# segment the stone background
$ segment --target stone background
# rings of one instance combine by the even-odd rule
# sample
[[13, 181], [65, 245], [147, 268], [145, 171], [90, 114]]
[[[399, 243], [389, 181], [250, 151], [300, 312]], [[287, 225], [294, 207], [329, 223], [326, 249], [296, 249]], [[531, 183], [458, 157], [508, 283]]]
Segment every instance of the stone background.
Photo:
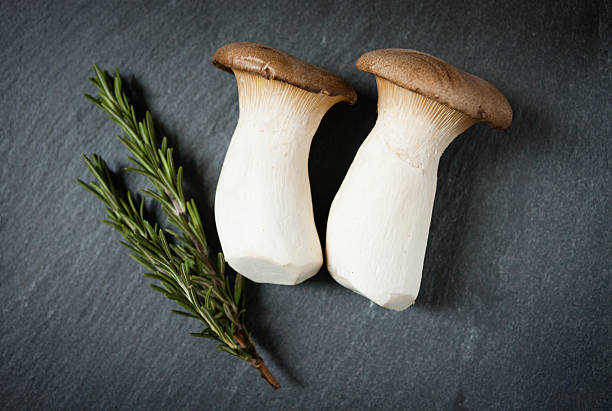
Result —
[[[265, 0], [256, 2], [0, 1], [0, 302], [0, 408], [35, 409], [406, 409], [611, 408], [612, 362], [611, 49], [611, 6], [606, 1], [495, 2], [477, 1], [371, 2], [294, 2]], [[248, 319], [263, 356], [284, 387], [274, 393], [247, 364], [217, 351], [211, 342], [188, 337], [199, 325], [168, 312], [174, 305], [153, 292], [110, 228], [99, 224], [104, 214], [100, 203], [75, 183], [76, 177], [89, 180], [80, 153], [102, 154], [115, 171], [127, 165], [125, 151], [113, 137], [119, 129], [81, 96], [95, 91], [87, 81], [93, 64], [121, 71], [139, 108], [148, 106], [177, 151], [176, 160], [185, 166], [187, 191], [195, 197], [206, 220], [211, 245], [219, 248], [211, 212], [216, 181], [238, 114], [235, 79], [210, 65], [211, 55], [221, 44], [249, 40], [277, 47], [344, 77], [360, 94], [356, 106], [337, 105], [326, 115], [313, 141], [309, 164], [317, 225], [322, 233], [330, 203], [355, 153], [376, 120], [376, 94], [374, 78], [353, 68], [361, 53], [377, 48], [400, 47], [426, 51], [494, 83], [508, 98], [514, 110], [514, 124], [504, 132], [477, 125], [455, 140], [443, 155], [420, 295], [415, 306], [401, 313], [388, 311], [337, 285], [325, 270], [298, 287], [248, 284]], [[141, 180], [128, 178], [128, 187], [137, 188]]]

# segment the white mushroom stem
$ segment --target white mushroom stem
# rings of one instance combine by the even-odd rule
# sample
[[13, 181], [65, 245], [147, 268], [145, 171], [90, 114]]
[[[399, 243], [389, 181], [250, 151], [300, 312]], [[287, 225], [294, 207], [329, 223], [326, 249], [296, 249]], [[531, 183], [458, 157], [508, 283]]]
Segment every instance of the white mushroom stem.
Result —
[[416, 93], [377, 77], [379, 94], [377, 123], [360, 148], [331, 206], [327, 228], [326, 246], [328, 270], [341, 285], [365, 296], [381, 306], [400, 311], [413, 304], [419, 291], [437, 180], [437, 171], [440, 155], [452, 140], [475, 122], [472, 118]]
[[314, 220], [308, 172], [308, 153], [313, 136], [323, 116], [329, 108], [342, 98], [312, 93], [286, 83], [273, 80], [251, 73], [235, 70], [239, 95], [239, 120], [226, 155], [217, 187], [215, 202], [215, 217], [221, 245], [226, 259], [231, 267], [253, 281], [278, 284], [295, 285], [316, 274], [322, 264], [322, 251]]

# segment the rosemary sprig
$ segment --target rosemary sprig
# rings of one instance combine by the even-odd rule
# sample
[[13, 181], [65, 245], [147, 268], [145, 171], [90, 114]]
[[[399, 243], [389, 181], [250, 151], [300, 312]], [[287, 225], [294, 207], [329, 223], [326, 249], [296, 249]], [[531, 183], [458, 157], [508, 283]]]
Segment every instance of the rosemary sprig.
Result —
[[199, 332], [191, 335], [215, 340], [219, 349], [247, 361], [260, 372], [262, 377], [274, 388], [280, 387], [258, 354], [245, 325], [243, 277], [237, 273], [232, 289], [229, 277], [225, 272], [225, 261], [221, 252], [213, 259], [210, 255], [200, 217], [194, 200], [185, 200], [182, 186], [183, 168], [175, 166], [172, 148], [168, 148], [167, 139], [163, 138], [160, 146], [156, 146], [154, 124], [150, 112], [146, 113], [144, 120], [138, 121], [134, 109], [123, 90], [121, 79], [117, 70], [114, 80], [104, 71], [94, 66], [95, 78], [88, 79], [99, 89], [97, 98], [85, 94], [86, 98], [107, 113], [112, 120], [118, 124], [126, 135], [117, 137], [130, 152], [129, 160], [135, 165], [127, 170], [146, 176], [154, 188], [141, 191], [159, 203], [170, 224], [176, 229], [160, 228], [157, 223], [151, 224], [144, 216], [144, 198], [137, 207], [130, 191], [123, 199], [113, 184], [110, 172], [104, 160], [99, 155], [92, 155], [91, 159], [83, 155], [89, 171], [97, 181], [88, 184], [80, 180], [77, 181], [100, 199], [106, 207], [106, 223], [121, 233], [124, 239], [121, 243], [131, 250], [131, 256], [149, 271], [144, 276], [159, 281], [159, 285], [151, 284], [152, 288], [178, 304], [184, 310], [171, 310], [177, 314], [198, 319], [205, 327]]

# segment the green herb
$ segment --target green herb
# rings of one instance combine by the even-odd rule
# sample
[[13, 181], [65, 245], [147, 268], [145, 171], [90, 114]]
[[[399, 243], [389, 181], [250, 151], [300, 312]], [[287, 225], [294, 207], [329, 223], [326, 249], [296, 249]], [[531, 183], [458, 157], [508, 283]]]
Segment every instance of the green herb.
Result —
[[106, 72], [94, 66], [95, 78], [89, 79], [98, 89], [98, 99], [88, 95], [84, 96], [106, 112], [112, 120], [118, 124], [126, 135], [117, 137], [131, 153], [130, 160], [135, 166], [126, 170], [146, 176], [154, 188], [141, 191], [159, 203], [173, 229], [163, 229], [147, 220], [144, 214], [144, 198], [137, 206], [133, 195], [128, 191], [126, 196], [121, 196], [113, 184], [108, 167], [99, 155], [83, 156], [90, 172], [97, 181], [87, 184], [80, 180], [80, 184], [99, 198], [106, 207], [106, 223], [121, 233], [125, 240], [120, 242], [131, 250], [131, 256], [148, 270], [145, 276], [158, 281], [159, 285], [151, 284], [152, 288], [178, 304], [183, 310], [172, 310], [177, 314], [198, 319], [205, 327], [199, 332], [191, 335], [215, 340], [219, 349], [247, 361], [260, 372], [262, 377], [274, 388], [280, 387], [258, 354], [245, 325], [243, 277], [237, 273], [233, 286], [225, 270], [225, 263], [222, 252], [211, 257], [206, 241], [201, 220], [194, 201], [185, 199], [182, 186], [183, 168], [175, 166], [172, 149], [167, 146], [167, 138], [163, 138], [160, 146], [156, 146], [154, 124], [151, 115], [148, 111], [143, 121], [138, 121], [133, 107], [127, 100], [118, 71], [113, 80]]

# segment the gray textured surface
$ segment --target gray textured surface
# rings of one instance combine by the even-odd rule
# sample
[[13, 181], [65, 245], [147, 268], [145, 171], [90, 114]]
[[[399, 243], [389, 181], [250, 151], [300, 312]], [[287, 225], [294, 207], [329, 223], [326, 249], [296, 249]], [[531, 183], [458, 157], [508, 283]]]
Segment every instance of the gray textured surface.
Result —
[[[222, 4], [125, 2], [5, 2], [0, 2], [0, 164], [0, 283], [0, 408], [242, 409], [430, 409], [569, 408], [612, 407], [612, 346], [611, 65], [610, 5], [605, 2], [553, 2], [525, 7], [518, 2], [423, 3], [319, 2], [309, 6], [273, 1]], [[73, 182], [77, 178], [88, 178], [79, 153], [100, 152], [115, 169], [126, 164], [125, 153], [113, 137], [118, 129], [80, 95], [94, 90], [87, 80], [93, 63], [122, 70], [140, 104], [149, 106], [178, 150], [178, 160], [185, 165], [188, 188], [208, 217], [211, 242], [217, 246], [212, 218], [213, 194], [225, 151], [238, 117], [234, 79], [210, 65], [211, 54], [221, 45], [238, 40], [256, 41], [278, 47], [345, 77], [359, 92], [358, 105], [334, 107], [323, 121], [312, 145], [310, 166], [317, 224], [322, 233], [329, 204], [354, 154], [375, 121], [376, 91], [372, 76], [354, 70], [354, 61], [364, 51], [384, 47], [407, 47], [428, 52], [489, 80], [506, 94], [515, 111], [512, 128], [499, 132], [478, 124], [456, 140], [443, 155], [421, 293], [416, 306], [402, 313], [386, 311], [335, 284], [326, 271], [296, 288], [249, 284], [248, 316], [260, 349], [284, 388], [273, 393], [247, 364], [218, 352], [210, 342], [187, 337], [198, 325], [168, 313], [172, 305], [150, 290], [110, 228], [100, 225], [102, 206]]]

